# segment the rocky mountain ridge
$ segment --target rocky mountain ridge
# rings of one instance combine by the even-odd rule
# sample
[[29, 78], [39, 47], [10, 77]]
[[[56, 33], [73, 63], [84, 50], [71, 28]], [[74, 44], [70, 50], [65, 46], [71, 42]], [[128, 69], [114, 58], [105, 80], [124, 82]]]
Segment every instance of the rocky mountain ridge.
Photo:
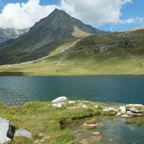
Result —
[[93, 34], [101, 35], [107, 33], [94, 28], [88, 25], [86, 25], [80, 21], [72, 17], [65, 12], [61, 10], [55, 9], [48, 17], [44, 18], [38, 22], [25, 34], [14, 40], [9, 43], [5, 43], [2, 45], [0, 45], [0, 64], [4, 64], [19, 63], [21, 62], [33, 60], [46, 56], [53, 50], [57, 47], [65, 43], [77, 40], [77, 39]]

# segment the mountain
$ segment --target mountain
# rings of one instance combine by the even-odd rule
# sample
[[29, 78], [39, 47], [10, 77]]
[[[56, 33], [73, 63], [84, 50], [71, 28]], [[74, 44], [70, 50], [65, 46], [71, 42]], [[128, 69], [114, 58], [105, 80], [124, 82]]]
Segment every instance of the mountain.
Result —
[[31, 61], [18, 64], [0, 66], [0, 75], [31, 75], [35, 76], [42, 75], [40, 76], [55, 75], [101, 75], [105, 74], [106, 75], [137, 74], [144, 74], [144, 30], [139, 31], [125, 32], [119, 32], [111, 33], [103, 35], [92, 35], [79, 39], [75, 41], [65, 43], [52, 50], [47, 56]]
[[99, 35], [107, 33], [94, 28], [89, 25], [86, 25], [80, 21], [72, 17], [65, 12], [61, 10], [55, 9], [49, 16], [43, 19], [38, 22], [25, 34], [12, 41], [9, 43], [3, 43], [0, 47], [0, 64], [4, 64], [19, 63], [21, 62], [34, 60], [45, 56], [49, 55], [49, 53], [61, 45], [68, 42], [76, 41], [76, 40], [89, 35], [94, 34]]
[[28, 29], [20, 29], [8, 28], [4, 29], [0, 28], [0, 43], [4, 42], [11, 39], [16, 39], [17, 38], [28, 31]]

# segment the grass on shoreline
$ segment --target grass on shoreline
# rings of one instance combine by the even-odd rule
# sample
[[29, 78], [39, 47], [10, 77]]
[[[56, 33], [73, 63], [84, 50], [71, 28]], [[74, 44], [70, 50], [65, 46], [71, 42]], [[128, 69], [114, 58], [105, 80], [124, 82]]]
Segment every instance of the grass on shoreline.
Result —
[[[72, 120], [79, 120], [84, 118], [90, 118], [89, 120], [87, 119], [85, 123], [91, 124], [96, 123], [99, 116], [106, 116], [110, 118], [114, 118], [114, 117], [119, 110], [119, 104], [116, 104], [112, 106], [117, 112], [113, 111], [114, 110], [109, 111], [105, 111], [104, 108], [107, 107], [107, 103], [94, 102], [90, 101], [86, 101], [78, 100], [70, 103], [69, 99], [67, 102], [66, 100], [61, 108], [54, 107], [51, 102], [28, 102], [21, 106], [4, 107], [4, 103], [0, 103], [0, 117], [8, 119], [10, 122], [10, 124], [14, 125], [17, 129], [22, 128], [26, 129], [32, 133], [32, 139], [27, 139], [22, 137], [18, 137], [14, 138], [12, 142], [5, 144], [36, 144], [37, 142], [40, 144], [74, 144], [74, 132], [71, 130], [65, 127], [65, 128], [62, 126], [69, 123], [74, 121]], [[143, 125], [144, 123], [144, 118], [139, 119], [138, 117], [132, 117], [134, 118], [130, 118], [126, 119], [126, 123], [131, 125], [132, 124]], [[139, 110], [144, 111], [143, 107]], [[129, 109], [128, 105], [126, 108]]]
[[[10, 144], [32, 144], [35, 140], [39, 140], [43, 139], [45, 144], [58, 144], [56, 143], [63, 144], [73, 144], [73, 135], [72, 131], [68, 129], [63, 129], [62, 131], [62, 124], [72, 121], [74, 119], [79, 119], [96, 115], [100, 113], [100, 106], [97, 110], [93, 107], [96, 103], [90, 104], [94, 105], [86, 109], [82, 108], [74, 109], [67, 109], [65, 106], [61, 108], [57, 108], [53, 106], [51, 102], [29, 102], [21, 106], [15, 106], [7, 108], [4, 108], [3, 104], [0, 104], [0, 117], [5, 118], [7, 118], [10, 122], [12, 124], [17, 128], [15, 129], [24, 128], [28, 130], [32, 133], [33, 139], [31, 140], [26, 139], [22, 138], [17, 138]], [[79, 104], [83, 101], [78, 101], [75, 103]], [[67, 105], [71, 106], [74, 104], [68, 104]], [[42, 137], [40, 136], [42, 133]]]

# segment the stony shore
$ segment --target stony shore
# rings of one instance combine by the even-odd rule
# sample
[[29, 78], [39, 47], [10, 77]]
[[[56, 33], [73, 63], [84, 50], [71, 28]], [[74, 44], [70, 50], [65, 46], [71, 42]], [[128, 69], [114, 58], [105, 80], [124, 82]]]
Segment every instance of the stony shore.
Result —
[[[0, 144], [9, 143], [19, 144], [18, 143], [24, 144], [31, 143], [38, 144], [45, 143], [45, 144], [49, 143], [56, 144], [59, 140], [59, 143], [63, 143], [64, 141], [69, 144], [72, 143], [72, 134], [70, 131], [62, 130], [61, 125], [67, 122], [71, 121], [75, 119], [79, 119], [87, 117], [92, 117], [98, 115], [109, 116], [113, 116], [125, 118], [144, 116], [144, 105], [140, 104], [130, 104], [119, 106], [116, 105], [112, 106], [107, 106], [103, 103], [100, 103], [88, 101], [80, 101], [68, 100], [66, 96], [62, 96], [55, 99], [51, 102], [29, 102], [22, 106], [17, 106], [9, 108], [5, 108], [1, 103], [0, 108], [1, 109], [0, 116]], [[95, 122], [90, 122], [85, 124], [84, 122], [83, 127], [87, 129], [92, 128], [99, 126], [99, 124]], [[99, 132], [96, 132], [91, 135], [95, 139], [101, 139], [101, 136]], [[63, 139], [60, 138], [63, 137]]]

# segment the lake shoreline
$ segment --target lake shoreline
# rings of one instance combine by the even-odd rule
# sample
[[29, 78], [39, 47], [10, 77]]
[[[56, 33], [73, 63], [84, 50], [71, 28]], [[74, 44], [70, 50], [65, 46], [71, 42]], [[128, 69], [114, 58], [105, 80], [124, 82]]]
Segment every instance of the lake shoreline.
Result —
[[[84, 101], [76, 100], [78, 101], [69, 100], [65, 97], [58, 97], [58, 98], [54, 100], [51, 102], [28, 102], [26, 103], [22, 106], [12, 106], [14, 107], [5, 108], [3, 104], [0, 105], [1, 112], [0, 113], [0, 117], [8, 119], [10, 123], [14, 125], [17, 128], [15, 129], [24, 128], [30, 131], [32, 135], [32, 139], [22, 138], [14, 138], [13, 142], [18, 143], [19, 140], [22, 143], [32, 143], [36, 141], [40, 141], [44, 139], [45, 143], [50, 143], [54, 144], [59, 143], [72, 143], [73, 141], [73, 133], [71, 130], [67, 129], [61, 129], [61, 126], [65, 123], [71, 122], [75, 119], [82, 119], [88, 117], [94, 117], [99, 115], [106, 116], [116, 116], [121, 117], [123, 114], [123, 118], [130, 119], [128, 118], [134, 117], [137, 112], [138, 116], [142, 116], [143, 118], [144, 110], [144, 106], [142, 105], [130, 105], [122, 106], [117, 106], [117, 105], [110, 107], [104, 105], [106, 104], [102, 103], [95, 102], [89, 101]], [[41, 132], [43, 136], [43, 138], [40, 138], [40, 137]], [[90, 122], [87, 126], [89, 127]], [[132, 111], [136, 111], [134, 112], [132, 114]], [[142, 115], [139, 114], [142, 113]], [[50, 138], [45, 138], [48, 137]]]

